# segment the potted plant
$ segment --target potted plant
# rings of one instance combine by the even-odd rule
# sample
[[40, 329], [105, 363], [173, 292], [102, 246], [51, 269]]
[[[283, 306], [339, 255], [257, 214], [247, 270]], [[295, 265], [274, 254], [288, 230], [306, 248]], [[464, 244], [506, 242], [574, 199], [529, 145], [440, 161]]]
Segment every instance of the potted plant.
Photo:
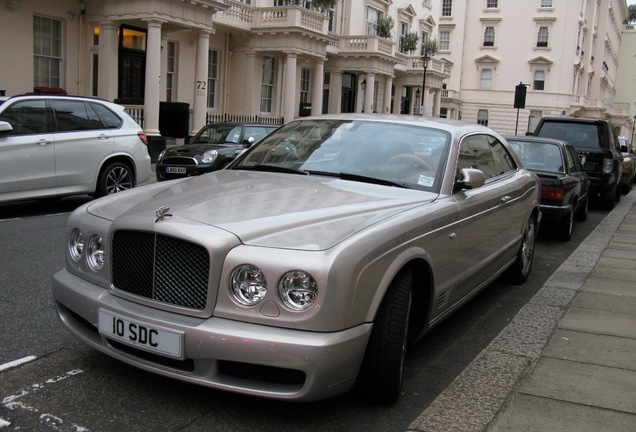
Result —
[[376, 35], [380, 37], [387, 38], [391, 38], [391, 33], [394, 26], [394, 22], [393, 18], [389, 16], [387, 17], [382, 16], [377, 19], [376, 26]]
[[406, 52], [411, 53], [417, 49], [417, 45], [419, 41], [419, 35], [415, 32], [409, 32], [401, 36], [400, 43], [401, 52], [406, 53]]
[[423, 43], [422, 48], [422, 56], [426, 56], [431, 57], [435, 55], [439, 49], [439, 45], [436, 39], [429, 39]]

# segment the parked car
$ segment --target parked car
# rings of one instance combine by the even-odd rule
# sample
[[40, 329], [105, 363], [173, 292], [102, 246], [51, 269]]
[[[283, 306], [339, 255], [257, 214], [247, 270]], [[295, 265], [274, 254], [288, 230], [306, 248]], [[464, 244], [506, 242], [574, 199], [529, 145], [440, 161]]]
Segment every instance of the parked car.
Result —
[[607, 120], [586, 118], [566, 117], [542, 117], [539, 122], [534, 132], [535, 136], [558, 139], [569, 142], [576, 148], [581, 160], [584, 169], [588, 175], [591, 182], [591, 197], [600, 199], [601, 204], [610, 211], [621, 198], [621, 187], [620, 183], [622, 175], [623, 157], [621, 153], [618, 138], [613, 127]]
[[279, 126], [273, 125], [248, 123], [244, 124], [232, 123], [214, 123], [204, 126], [186, 145], [169, 148], [160, 153], [156, 167], [156, 177], [159, 181], [192, 176], [214, 171], [224, 168], [240, 153], [259, 141]]
[[68, 96], [35, 94], [10, 97], [0, 105], [0, 202], [29, 199], [37, 199], [79, 194], [92, 194], [98, 197], [129, 189], [151, 177], [151, 166], [145, 134], [120, 105], [98, 99]]
[[583, 168], [575, 148], [567, 142], [547, 138], [527, 137], [506, 137], [509, 143], [516, 153], [525, 167], [537, 174], [541, 183], [540, 206], [544, 221], [550, 221], [556, 229], [557, 237], [568, 242], [572, 236], [574, 219], [583, 220], [587, 218], [590, 185], [590, 181]]
[[[58, 315], [70, 332], [89, 345], [124, 362], [155, 373], [219, 389], [275, 399], [309, 401], [335, 396], [354, 388], [370, 400], [391, 403], [399, 397], [407, 342], [417, 340], [502, 274], [518, 285], [528, 279], [533, 260], [536, 234], [541, 220], [538, 177], [524, 168], [503, 137], [483, 126], [415, 116], [372, 114], [337, 114], [303, 118], [286, 124], [243, 153], [228, 168], [201, 176], [155, 184], [83, 205], [71, 214], [67, 227], [66, 268], [53, 275], [52, 292]], [[438, 153], [419, 145], [430, 140], [444, 144]], [[296, 153], [283, 150], [293, 140]]]
[[632, 189], [636, 176], [636, 156], [630, 143], [626, 137], [620, 136], [618, 138], [620, 145], [620, 149], [623, 156], [623, 167], [621, 181], [622, 191], [625, 195]]

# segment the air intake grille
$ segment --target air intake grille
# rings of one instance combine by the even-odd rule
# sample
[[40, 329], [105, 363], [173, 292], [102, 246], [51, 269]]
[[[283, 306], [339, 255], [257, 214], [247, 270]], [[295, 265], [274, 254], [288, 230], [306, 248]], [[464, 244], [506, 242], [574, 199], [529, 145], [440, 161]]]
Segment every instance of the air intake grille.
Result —
[[201, 310], [206, 306], [208, 290], [209, 256], [206, 249], [199, 245], [159, 234], [131, 231], [118, 231], [113, 235], [112, 252], [112, 266], [113, 284], [115, 288], [139, 296], [169, 304]]

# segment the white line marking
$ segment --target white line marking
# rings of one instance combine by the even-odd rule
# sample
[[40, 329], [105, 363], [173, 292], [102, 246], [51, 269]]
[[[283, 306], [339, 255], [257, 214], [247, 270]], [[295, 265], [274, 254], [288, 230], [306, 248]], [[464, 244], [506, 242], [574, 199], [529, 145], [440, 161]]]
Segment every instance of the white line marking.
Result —
[[36, 359], [36, 356], [29, 356], [16, 360], [0, 365], [0, 372], [6, 370], [7, 370], [20, 365], [31, 361]]

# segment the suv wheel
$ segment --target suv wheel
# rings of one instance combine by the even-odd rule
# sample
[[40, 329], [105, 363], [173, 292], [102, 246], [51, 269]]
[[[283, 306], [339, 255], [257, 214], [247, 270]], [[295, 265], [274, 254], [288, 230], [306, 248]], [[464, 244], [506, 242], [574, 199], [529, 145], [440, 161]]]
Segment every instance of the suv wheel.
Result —
[[118, 161], [107, 166], [101, 172], [98, 181], [95, 196], [99, 197], [112, 194], [130, 189], [134, 186], [134, 176], [132, 170], [126, 165]]
[[606, 192], [602, 195], [601, 200], [602, 207], [606, 210], [611, 210], [615, 207], [617, 192], [620, 194], [620, 191], [617, 184], [614, 185], [610, 190]]

